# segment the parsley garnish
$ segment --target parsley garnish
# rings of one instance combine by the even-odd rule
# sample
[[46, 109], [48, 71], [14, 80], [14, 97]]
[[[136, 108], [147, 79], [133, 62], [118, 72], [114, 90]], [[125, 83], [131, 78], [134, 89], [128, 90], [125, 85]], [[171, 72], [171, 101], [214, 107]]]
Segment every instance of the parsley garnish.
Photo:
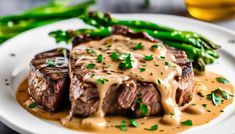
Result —
[[34, 102], [33, 102], [27, 107], [30, 109], [32, 109], [36, 107], [38, 105]]
[[130, 119], [130, 125], [134, 127], [138, 127], [138, 124], [135, 119]]
[[144, 128], [144, 130], [153, 131], [158, 129], [158, 125], [156, 124], [155, 124], [149, 128]]
[[227, 84], [231, 82], [225, 78], [221, 77], [218, 77], [216, 78], [217, 82], [225, 84]]
[[165, 65], [170, 67], [171, 65], [169, 62], [165, 62]]
[[86, 49], [86, 52], [89, 54], [96, 53], [94, 50], [90, 49]]
[[139, 105], [139, 110], [141, 113], [141, 114], [145, 116], [148, 112], [148, 106], [142, 103], [142, 99], [140, 98], [138, 98], [135, 100], [137, 104], [138, 103], [140, 106]]
[[157, 49], [163, 47], [159, 44], [155, 44], [151, 46], [151, 48], [152, 50]]
[[119, 64], [119, 68], [122, 69], [128, 69], [132, 68], [131, 58], [131, 54], [128, 54], [125, 58], [124, 56], [124, 61], [123, 61]]
[[55, 61], [51, 60], [52, 59], [47, 59], [46, 61], [46, 65], [49, 67], [55, 67], [56, 65]]
[[141, 114], [145, 116], [148, 112], [148, 106], [142, 103], [140, 103], [140, 108], [139, 109], [141, 113]]
[[187, 120], [183, 122], [181, 122], [181, 125], [186, 126], [192, 126], [193, 125], [192, 120]]
[[91, 63], [87, 65], [86, 68], [89, 69], [93, 69], [95, 66], [95, 64]]
[[158, 78], [157, 82], [160, 86], [161, 82]]
[[116, 125], [115, 127], [120, 129], [122, 131], [127, 131], [128, 130], [127, 126], [126, 121], [123, 120], [120, 125]]
[[96, 80], [96, 84], [105, 84], [103, 83], [107, 82], [109, 81], [107, 79], [100, 78]]
[[207, 104], [203, 104], [201, 105], [205, 108], [207, 108]]
[[220, 88], [218, 88], [216, 89], [209, 94], [207, 95], [207, 99], [212, 101], [212, 103], [216, 106], [221, 104], [224, 100], [225, 98], [227, 100], [233, 97], [234, 96], [230, 94], [226, 91]]
[[100, 63], [101, 63], [103, 59], [103, 55], [99, 54], [97, 57], [97, 62]]
[[160, 59], [165, 59], [167, 57], [164, 56], [160, 56]]
[[119, 60], [119, 54], [115, 52], [112, 52], [110, 56], [112, 60], [116, 60], [115, 61]]
[[141, 72], [143, 72], [147, 69], [143, 68], [139, 68], [140, 73]]
[[140, 50], [144, 48], [145, 47], [141, 44], [143, 43], [139, 43], [137, 44], [132, 48], [135, 50]]
[[146, 55], [145, 57], [144, 55], [144, 60], [151, 61], [149, 60], [153, 60], [153, 56], [151, 55]]

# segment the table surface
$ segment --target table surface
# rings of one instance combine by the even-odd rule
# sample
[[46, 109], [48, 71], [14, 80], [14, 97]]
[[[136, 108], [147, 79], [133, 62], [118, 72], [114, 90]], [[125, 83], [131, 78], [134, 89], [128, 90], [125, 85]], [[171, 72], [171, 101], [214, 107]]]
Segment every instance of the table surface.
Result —
[[[151, 4], [147, 9], [144, 5], [144, 0], [98, 0], [96, 4], [97, 5], [92, 6], [90, 10], [97, 10], [109, 12], [114, 13], [151, 13], [170, 14], [189, 17], [190, 17], [188, 14], [183, 0], [150, 0]], [[0, 9], [0, 16], [12, 14], [20, 12], [35, 6], [37, 6], [47, 2], [49, 0], [1, 0]], [[228, 20], [216, 22], [213, 22], [213, 23], [227, 28], [235, 31], [235, 19], [231, 19], [233, 20]], [[0, 121], [0, 133], [3, 134], [16, 134], [18, 133], [14, 131], [2, 123]], [[74, 0], [71, 2], [76, 3], [80, 2], [85, 0]]]

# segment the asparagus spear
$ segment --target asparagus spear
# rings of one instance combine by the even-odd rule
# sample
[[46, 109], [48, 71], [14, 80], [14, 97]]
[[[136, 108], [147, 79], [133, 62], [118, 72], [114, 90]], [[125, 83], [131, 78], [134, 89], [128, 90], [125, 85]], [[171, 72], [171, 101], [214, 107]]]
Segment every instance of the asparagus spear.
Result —
[[0, 26], [0, 32], [3, 33], [7, 34], [10, 33], [20, 33], [27, 30], [37, 27], [52, 23], [63, 19], [65, 18], [60, 18], [56, 19], [46, 20], [37, 21], [33, 20], [29, 21], [24, 21], [18, 24], [19, 25], [15, 25], [8, 27], [10, 26]]
[[87, 20], [91, 19], [98, 22], [96, 23], [100, 24], [95, 26], [98, 26], [96, 27], [101, 26], [99, 27], [103, 26], [120, 25], [131, 26], [129, 27], [143, 28], [155, 30], [166, 31], [174, 31], [174, 29], [164, 26], [149, 22], [138, 20], [128, 20], [130, 21], [123, 20], [119, 20], [112, 18], [111, 17], [109, 14], [107, 14], [100, 12], [89, 12], [91, 13], [86, 13], [80, 16], [81, 19], [84, 20], [88, 19]]
[[56, 21], [62, 20], [67, 18], [76, 17], [80, 15], [86, 11], [89, 5], [93, 4], [96, 0], [89, 0], [83, 3], [78, 4], [73, 6], [67, 6], [69, 0], [51, 0], [51, 3], [50, 3], [46, 5], [29, 10], [21, 14], [8, 16], [0, 18], [0, 44], [10, 38], [20, 33], [33, 28], [52, 23]]
[[13, 15], [0, 18], [0, 23], [6, 23], [10, 21], [15, 21], [31, 19], [49, 19], [61, 17], [67, 16], [70, 17], [77, 17], [75, 16], [80, 15], [75, 11], [80, 11], [82, 9], [86, 9], [87, 7], [95, 2], [95, 0], [87, 0], [89, 1], [72, 6], [65, 6], [67, 7], [59, 6], [47, 7], [39, 10], [31, 11], [33, 12], [28, 12], [21, 14], [17, 15]]
[[106, 14], [99, 12], [91, 12], [81, 15], [80, 17], [84, 22], [92, 25], [96, 27], [105, 27], [115, 25], [122, 25], [130, 27], [133, 29], [142, 30], [146, 32], [147, 31], [153, 31], [158, 38], [164, 40], [165, 38], [174, 40], [186, 43], [192, 45], [193, 45], [199, 48], [202, 47], [209, 49], [216, 49], [220, 47], [207, 39], [201, 35], [192, 32], [184, 31], [180, 31], [176, 30], [163, 26], [148, 22], [144, 21], [128, 20], [119, 20], [112, 18], [107, 14]]

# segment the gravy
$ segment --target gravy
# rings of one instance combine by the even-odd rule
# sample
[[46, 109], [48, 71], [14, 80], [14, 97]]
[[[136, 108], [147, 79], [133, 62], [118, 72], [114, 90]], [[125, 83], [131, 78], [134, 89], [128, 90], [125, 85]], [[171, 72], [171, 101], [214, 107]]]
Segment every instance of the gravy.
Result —
[[[135, 119], [138, 124], [138, 127], [128, 127], [127, 133], [147, 133], [152, 131], [143, 130], [145, 128], [149, 128], [155, 124], [159, 125], [158, 126], [158, 130], [155, 132], [168, 133], [178, 133], [195, 126], [202, 125], [207, 123], [219, 116], [227, 106], [233, 102], [233, 99], [225, 100], [220, 105], [216, 106], [212, 103], [212, 101], [207, 99], [206, 95], [218, 88], [224, 89], [226, 91], [234, 95], [234, 88], [231, 83], [225, 84], [217, 82], [216, 79], [217, 77], [221, 77], [220, 75], [210, 72], [205, 72], [205, 74], [203, 75], [193, 77], [195, 82], [194, 89], [194, 94], [193, 101], [185, 107], [181, 108], [182, 112], [181, 113], [181, 121], [192, 120], [193, 126], [185, 126], [181, 124], [169, 125], [164, 124], [160, 122], [161, 117], [152, 117]], [[17, 91], [16, 96], [17, 100], [21, 106], [34, 115], [40, 118], [51, 120], [58, 121], [64, 126], [68, 128], [75, 129], [81, 131], [86, 131], [78, 124], [81, 124], [82, 120], [78, 118], [72, 118], [69, 122], [67, 119], [69, 112], [69, 108], [61, 111], [53, 113], [45, 111], [41, 108], [37, 107], [31, 109], [27, 107], [32, 103], [32, 102], [28, 93], [27, 89], [28, 87], [27, 83], [27, 79], [22, 82]], [[119, 125], [123, 119], [129, 124], [129, 119], [125, 117], [117, 116], [108, 116], [103, 118], [107, 121], [105, 125], [102, 124], [102, 120], [100, 125], [104, 125], [105, 129], [97, 129], [89, 130], [98, 133], [120, 133], [119, 129], [114, 126]], [[89, 118], [98, 118], [94, 120], [100, 120], [100, 118], [94, 117]], [[202, 95], [198, 95], [199, 92], [205, 96], [203, 98]]]

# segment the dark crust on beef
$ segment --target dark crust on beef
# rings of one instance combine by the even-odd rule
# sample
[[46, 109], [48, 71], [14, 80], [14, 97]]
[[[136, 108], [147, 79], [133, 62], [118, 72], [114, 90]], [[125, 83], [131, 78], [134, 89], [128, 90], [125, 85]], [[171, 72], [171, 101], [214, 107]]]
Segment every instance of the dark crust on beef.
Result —
[[[164, 112], [161, 103], [161, 97], [160, 93], [154, 84], [150, 83], [145, 83], [133, 80], [123, 81], [123, 82], [120, 86], [115, 85], [111, 86], [107, 93], [104, 99], [103, 108], [104, 112], [109, 115], [129, 115], [139, 117], [145, 116], [139, 111], [139, 106], [140, 104], [136, 102], [136, 99], [142, 98], [142, 103], [148, 106], [149, 111], [146, 116], [155, 115], [160, 115]], [[81, 80], [86, 72], [78, 67], [75, 68], [75, 60], [71, 56], [69, 65], [70, 67], [70, 77], [71, 81], [70, 88], [70, 99], [72, 107], [70, 112], [73, 115], [84, 117], [88, 116], [94, 113], [98, 108], [99, 97], [97, 89], [95, 85], [90, 83], [86, 83]], [[193, 79], [194, 75], [193, 72], [192, 63], [188, 61], [187, 54], [183, 51], [177, 50], [173, 48], [166, 46], [169, 52], [175, 55], [176, 59], [177, 59], [176, 64], [182, 67], [183, 72], [181, 78], [176, 78], [180, 85], [177, 90], [176, 101], [179, 106], [183, 106], [184, 105], [192, 100], [193, 90]], [[113, 26], [113, 35], [121, 35], [126, 36], [132, 38], [141, 38], [146, 39], [150, 41], [157, 42], [161, 41], [152, 38], [147, 34], [143, 32], [137, 33], [130, 31], [127, 27], [119, 26]], [[82, 43], [87, 42], [94, 40], [101, 39], [96, 37], [94, 38], [87, 35], [81, 35], [74, 38], [73, 43], [73, 47]]]
[[[28, 79], [28, 83], [29, 87], [28, 89], [29, 93], [34, 101], [38, 104], [37, 105], [48, 111], [56, 111], [63, 107], [63, 106], [68, 104], [69, 77], [68, 72], [68, 59], [64, 60], [63, 62], [64, 64], [60, 66], [52, 67], [44, 66], [47, 59], [49, 59], [53, 60], [58, 57], [63, 58], [64, 56], [63, 51], [62, 53], [62, 48], [58, 48], [60, 49], [55, 49], [37, 54], [32, 60], [30, 64], [30, 74]], [[64, 58], [68, 58], [69, 51], [65, 49], [67, 56]]]

